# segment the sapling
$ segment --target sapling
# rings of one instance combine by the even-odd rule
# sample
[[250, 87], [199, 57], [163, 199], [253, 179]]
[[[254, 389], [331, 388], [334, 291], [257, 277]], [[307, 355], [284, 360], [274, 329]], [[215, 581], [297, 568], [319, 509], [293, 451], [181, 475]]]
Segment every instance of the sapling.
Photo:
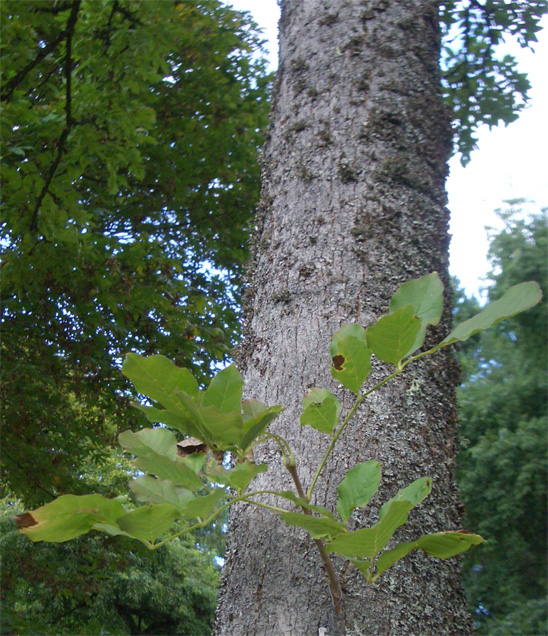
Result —
[[[134, 467], [142, 474], [128, 484], [137, 499], [146, 504], [126, 512], [120, 501], [97, 495], [65, 495], [33, 511], [15, 517], [20, 531], [34, 541], [64, 542], [92, 530], [134, 538], [154, 551], [176, 537], [208, 525], [225, 509], [239, 502], [268, 509], [289, 525], [303, 528], [315, 542], [324, 564], [335, 608], [343, 595], [329, 554], [336, 553], [354, 564], [369, 583], [374, 583], [390, 566], [416, 548], [444, 560], [484, 541], [481, 536], [461, 530], [426, 534], [410, 542], [402, 542], [386, 549], [397, 529], [406, 523], [410, 510], [424, 500], [432, 489], [431, 477], [417, 479], [383, 504], [373, 526], [351, 531], [346, 527], [354, 509], [367, 506], [380, 486], [382, 466], [374, 459], [352, 466], [338, 487], [335, 511], [314, 503], [314, 492], [340, 436], [351, 423], [362, 402], [400, 374], [414, 361], [467, 338], [535, 305], [542, 298], [539, 286], [532, 281], [516, 285], [473, 317], [457, 326], [444, 340], [429, 349], [416, 353], [424, 343], [427, 326], [438, 324], [441, 317], [443, 288], [437, 272], [403, 284], [392, 297], [388, 314], [366, 329], [357, 324], [343, 325], [333, 337], [330, 350], [332, 377], [355, 396], [352, 406], [345, 415], [337, 397], [328, 389], [314, 388], [304, 396], [300, 423], [331, 439], [309, 485], [301, 483], [298, 466], [288, 440], [270, 430], [270, 425], [284, 408], [242, 398], [243, 379], [233, 364], [218, 372], [204, 391], [188, 369], [180, 368], [163, 356], [144, 357], [129, 353], [121, 369], [139, 393], [147, 397], [149, 404], [135, 404], [156, 427], [124, 432], [118, 438], [123, 449], [134, 456]], [[294, 484], [294, 491], [254, 490], [249, 486], [255, 477], [268, 469], [268, 465], [253, 462], [253, 448], [266, 442], [275, 443]], [[395, 369], [374, 386], [367, 386], [372, 354]]]

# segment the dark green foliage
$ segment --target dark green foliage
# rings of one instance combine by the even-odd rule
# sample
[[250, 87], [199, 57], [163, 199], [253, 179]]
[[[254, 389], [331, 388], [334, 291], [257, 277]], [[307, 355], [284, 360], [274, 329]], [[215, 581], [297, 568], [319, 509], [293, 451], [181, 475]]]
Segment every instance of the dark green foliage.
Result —
[[5, 487], [28, 502], [39, 503], [63, 492], [86, 492], [85, 483], [76, 478], [88, 460], [100, 464], [119, 430], [137, 425], [136, 414], [126, 407], [132, 389], [117, 370], [126, 351], [167, 354], [181, 364], [191, 365], [199, 380], [207, 378], [211, 364], [224, 359], [237, 339], [240, 274], [246, 253], [245, 236], [258, 195], [259, 169], [256, 159], [268, 113], [268, 81], [256, 28], [248, 18], [212, 0], [186, 2], [65, 0], [57, 2], [7, 0], [2, 3], [2, 220], [0, 239], [2, 254], [3, 461]]
[[[501, 215], [506, 224], [506, 228], [492, 239], [489, 255], [492, 263], [490, 298], [497, 296], [514, 284], [531, 279], [538, 280], [543, 289], [543, 301], [526, 313], [513, 317], [464, 345], [462, 356], [464, 364], [465, 380], [459, 394], [462, 445], [464, 450], [460, 454], [460, 485], [467, 512], [467, 523], [488, 540], [482, 549], [465, 558], [466, 585], [471, 605], [480, 626], [479, 633], [491, 636], [506, 634], [540, 634], [546, 632], [547, 464], [547, 341], [547, 306], [548, 218], [545, 210], [527, 221], [519, 220], [515, 213], [520, 204], [516, 203]], [[472, 300], [459, 305], [458, 320], [462, 312]]]
[[509, 35], [515, 37], [522, 48], [531, 47], [537, 40], [536, 34], [540, 29], [540, 19], [548, 12], [548, 3], [544, 0], [449, 0], [441, 3], [441, 22], [444, 39], [442, 63], [444, 95], [453, 115], [456, 148], [464, 165], [469, 162], [471, 152], [476, 146], [475, 132], [479, 126], [486, 124], [490, 127], [515, 121], [527, 102], [530, 85], [526, 75], [517, 69], [517, 61], [512, 54], [499, 55], [497, 49]]
[[124, 537], [112, 542], [101, 534], [89, 535], [64, 544], [31, 544], [19, 534], [11, 517], [22, 510], [4, 500], [0, 512], [2, 605], [1, 633], [7, 635], [90, 634], [177, 634], [192, 636], [210, 634], [216, 601], [218, 570], [213, 564], [213, 554], [201, 552], [192, 545], [192, 539], [176, 540], [153, 553]]

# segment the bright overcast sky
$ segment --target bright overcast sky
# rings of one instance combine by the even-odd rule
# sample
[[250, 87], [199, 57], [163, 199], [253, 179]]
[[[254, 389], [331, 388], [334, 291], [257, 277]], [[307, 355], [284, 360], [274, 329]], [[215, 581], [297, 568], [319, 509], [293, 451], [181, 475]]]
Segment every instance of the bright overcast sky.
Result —
[[[458, 277], [469, 293], [476, 293], [482, 285], [482, 280], [489, 268], [486, 256], [488, 244], [485, 226], [500, 227], [500, 222], [493, 211], [503, 206], [506, 199], [525, 198], [532, 202], [528, 208], [532, 212], [548, 205], [548, 126], [546, 122], [548, 110], [548, 84], [546, 80], [548, 63], [548, 19], [543, 20], [545, 28], [539, 35], [534, 54], [517, 46], [511, 48], [511, 52], [518, 57], [521, 70], [527, 73], [532, 85], [530, 105], [521, 115], [519, 120], [506, 127], [479, 130], [479, 148], [473, 152], [471, 162], [463, 169], [457, 157], [450, 161], [450, 175], [447, 184], [451, 214], [451, 272]], [[275, 0], [228, 0], [236, 9], [250, 11], [267, 38], [272, 70], [277, 67], [277, 25], [279, 9]]]

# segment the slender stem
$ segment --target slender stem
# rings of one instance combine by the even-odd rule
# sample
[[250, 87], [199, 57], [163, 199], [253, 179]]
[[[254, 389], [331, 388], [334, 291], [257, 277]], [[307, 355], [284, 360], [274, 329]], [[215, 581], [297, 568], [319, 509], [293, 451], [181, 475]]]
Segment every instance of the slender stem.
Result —
[[[328, 459], [340, 436], [355, 413], [362, 401], [369, 395], [380, 388], [385, 384], [395, 377], [400, 374], [404, 367], [408, 363], [406, 363], [395, 371], [363, 394], [358, 395], [356, 401], [340, 427], [334, 436], [317, 470], [307, 494], [307, 500], [310, 501], [313, 490], [318, 479]], [[414, 359], [412, 359], [407, 362], [411, 362]]]
[[365, 397], [359, 394], [352, 408], [337, 432], [333, 437], [329, 446], [318, 468], [306, 495], [306, 499], [310, 501], [313, 490], [318, 479], [326, 463], [328, 458], [337, 442], [338, 439], [353, 415], [364, 398]]
[[[326, 569], [330, 589], [336, 613], [340, 612], [340, 603], [342, 596], [342, 592], [339, 581], [331, 560], [325, 548], [325, 544], [319, 539], [313, 539], [318, 549], [322, 561]], [[296, 465], [292, 464], [286, 466], [294, 482], [299, 497], [306, 499], [306, 496], [296, 469]], [[310, 509], [302, 507], [304, 514], [312, 516]]]
[[243, 501], [243, 502], [255, 505], [259, 507], [265, 508], [273, 511], [277, 513], [285, 513], [288, 511], [287, 510], [274, 506], [255, 501], [246, 498], [241, 500]]
[[213, 521], [218, 514], [233, 504], [239, 502], [243, 502], [253, 504], [261, 507], [265, 507], [277, 512], [288, 512], [284, 509], [283, 509], [253, 501], [248, 499], [250, 497], [265, 494], [278, 495], [276, 496], [284, 497], [278, 491], [260, 490], [236, 497], [231, 499], [216, 510], [206, 519], [198, 523], [188, 527], [176, 533], [156, 544], [152, 544], [148, 542], [144, 542], [149, 549], [157, 549], [166, 543], [187, 533], [200, 528], [204, 527]]

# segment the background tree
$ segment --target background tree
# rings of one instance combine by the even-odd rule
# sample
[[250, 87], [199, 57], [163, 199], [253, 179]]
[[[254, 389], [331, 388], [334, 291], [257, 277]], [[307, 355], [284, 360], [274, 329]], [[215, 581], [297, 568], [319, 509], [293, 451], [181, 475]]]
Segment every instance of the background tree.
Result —
[[543, 302], [525, 315], [517, 316], [478, 338], [467, 342], [461, 355], [465, 372], [464, 383], [459, 392], [462, 450], [459, 459], [460, 486], [467, 513], [467, 523], [488, 540], [482, 550], [465, 559], [465, 582], [471, 606], [479, 626], [479, 633], [491, 636], [515, 633], [537, 635], [545, 632], [547, 623], [546, 596], [547, 565], [545, 548], [547, 539], [547, 452], [546, 435], [547, 407], [547, 360], [548, 215], [546, 209], [524, 221], [520, 213], [520, 203], [516, 202], [500, 214], [506, 227], [492, 238], [489, 254], [492, 268], [488, 278], [490, 299], [499, 296], [510, 286], [526, 280], [537, 280], [543, 288]]
[[213, 362], [223, 360], [233, 346], [239, 329], [237, 306], [241, 269], [246, 253], [245, 234], [258, 193], [257, 151], [267, 116], [268, 80], [258, 32], [249, 18], [212, 0], [183, 2], [63, 0], [56, 2], [6, 0], [1, 6], [2, 16], [3, 193], [0, 244], [2, 249], [3, 481], [8, 491], [36, 504], [64, 491], [81, 492], [87, 487], [78, 476], [88, 461], [101, 462], [119, 430], [135, 425], [136, 415], [126, 408], [131, 390], [118, 371], [121, 356], [129, 350], [165, 353], [205, 378]]

